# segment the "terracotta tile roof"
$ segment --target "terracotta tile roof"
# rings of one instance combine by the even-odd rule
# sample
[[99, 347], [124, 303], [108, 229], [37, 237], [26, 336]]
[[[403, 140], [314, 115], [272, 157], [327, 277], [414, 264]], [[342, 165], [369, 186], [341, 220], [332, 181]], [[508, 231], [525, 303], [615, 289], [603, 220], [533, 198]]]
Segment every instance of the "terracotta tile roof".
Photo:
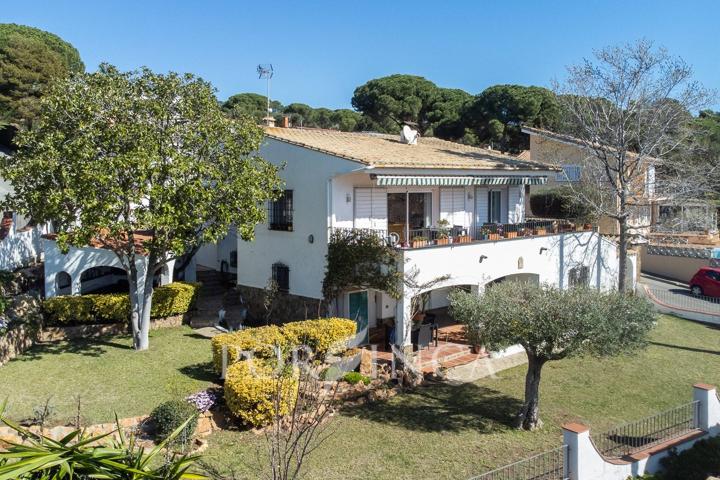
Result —
[[527, 161], [486, 149], [465, 145], [430, 137], [419, 138], [417, 145], [409, 145], [399, 142], [399, 136], [370, 133], [343, 132], [331, 130], [265, 127], [265, 135], [270, 138], [380, 168], [449, 169], [509, 170], [554, 171], [553, 167], [537, 162]]
[[[144, 247], [144, 242], [152, 239], [152, 235], [146, 231], [136, 231], [133, 238], [136, 252], [143, 255], [147, 253], [146, 249]], [[91, 240], [88, 246], [93, 248], [110, 249], [110, 247], [114, 245], [123, 246], [127, 243], [126, 241], [120, 242], [113, 241], [103, 242], [100, 236]], [[56, 241], [58, 236], [56, 233], [42, 234], [42, 238]]]

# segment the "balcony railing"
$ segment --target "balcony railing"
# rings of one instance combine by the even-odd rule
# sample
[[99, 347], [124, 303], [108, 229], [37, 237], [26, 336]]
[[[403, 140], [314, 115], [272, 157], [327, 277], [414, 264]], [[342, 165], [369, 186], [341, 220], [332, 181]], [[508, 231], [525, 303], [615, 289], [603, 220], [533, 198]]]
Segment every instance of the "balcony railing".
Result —
[[489, 241], [541, 236], [569, 232], [594, 230], [591, 225], [577, 225], [565, 220], [547, 220], [543, 219], [509, 224], [486, 224], [476, 227], [469, 227], [455, 226], [444, 228], [434, 228], [409, 229], [406, 237], [404, 232], [400, 233], [377, 229], [358, 229], [370, 232], [387, 241], [389, 245], [403, 249], [422, 248], [426, 247]]

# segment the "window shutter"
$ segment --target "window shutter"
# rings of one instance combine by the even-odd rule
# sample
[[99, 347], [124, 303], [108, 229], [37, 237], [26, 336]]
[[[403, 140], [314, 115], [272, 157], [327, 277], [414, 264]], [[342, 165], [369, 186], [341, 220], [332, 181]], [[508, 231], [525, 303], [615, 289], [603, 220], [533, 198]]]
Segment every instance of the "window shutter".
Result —
[[476, 227], [482, 226], [484, 224], [488, 222], [488, 188], [476, 188], [475, 193], [475, 221]]
[[372, 228], [372, 188], [356, 188], [354, 196], [354, 228]]

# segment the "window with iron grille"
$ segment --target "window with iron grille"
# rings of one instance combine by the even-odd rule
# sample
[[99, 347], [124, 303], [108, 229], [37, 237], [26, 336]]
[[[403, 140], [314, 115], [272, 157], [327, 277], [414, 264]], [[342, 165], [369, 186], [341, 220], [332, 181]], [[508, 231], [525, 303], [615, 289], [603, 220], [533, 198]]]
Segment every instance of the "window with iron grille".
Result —
[[589, 267], [582, 265], [584, 266], [579, 266], [569, 269], [568, 274], [568, 283], [570, 288], [579, 287], [585, 287], [589, 285]]
[[293, 231], [293, 190], [285, 190], [280, 198], [274, 201], [269, 202], [268, 207], [268, 224], [270, 230]]
[[287, 293], [289, 292], [289, 267], [281, 263], [275, 263], [272, 267], [272, 278], [280, 292]]

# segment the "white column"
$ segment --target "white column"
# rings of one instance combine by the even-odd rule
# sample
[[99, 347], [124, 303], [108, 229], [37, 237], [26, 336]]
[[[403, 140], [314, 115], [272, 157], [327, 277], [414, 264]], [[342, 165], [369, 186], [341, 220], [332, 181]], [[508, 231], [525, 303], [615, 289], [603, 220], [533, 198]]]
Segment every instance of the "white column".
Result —
[[81, 293], [81, 274], [77, 274], [75, 275], [71, 275], [71, 295], [80, 295]]
[[411, 303], [412, 297], [406, 290], [396, 304], [395, 327], [395, 343], [401, 350], [405, 351], [412, 348], [411, 337], [412, 326], [411, 311]]
[[693, 400], [699, 402], [698, 411], [698, 427], [714, 434], [716, 430], [720, 430], [720, 401], [718, 400], [716, 388], [715, 386], [704, 384], [697, 384], [693, 386]]

